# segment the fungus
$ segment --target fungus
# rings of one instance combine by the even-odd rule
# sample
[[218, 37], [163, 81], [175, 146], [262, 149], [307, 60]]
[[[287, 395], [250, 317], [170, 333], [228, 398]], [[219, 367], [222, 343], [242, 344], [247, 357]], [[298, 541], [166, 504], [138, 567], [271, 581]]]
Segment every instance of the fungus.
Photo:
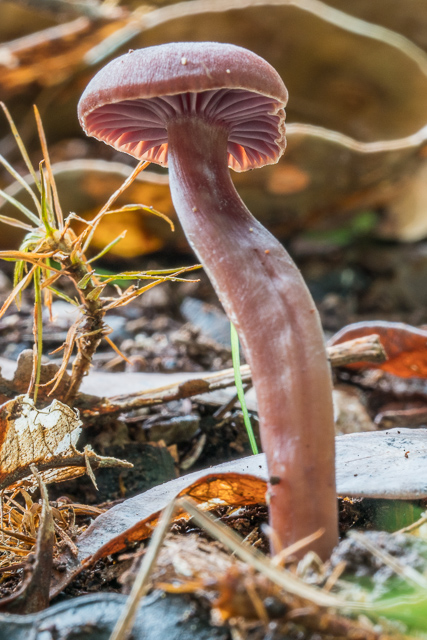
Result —
[[266, 456], [270, 479], [268, 494], [271, 525], [284, 547], [323, 528], [325, 533], [310, 545], [325, 560], [337, 542], [337, 509], [335, 484], [334, 431], [331, 378], [320, 321], [311, 296], [297, 268], [281, 244], [253, 217], [236, 192], [227, 167], [242, 171], [277, 162], [285, 148], [284, 108], [287, 101], [287, 91], [279, 75], [266, 61], [249, 51], [233, 45], [213, 43], [171, 43], [135, 51], [113, 60], [92, 79], [79, 102], [79, 120], [87, 133], [130, 155], [169, 167], [170, 187], [174, 205], [189, 242], [201, 261], [230, 319], [236, 326], [251, 370], [258, 402], [262, 446]]

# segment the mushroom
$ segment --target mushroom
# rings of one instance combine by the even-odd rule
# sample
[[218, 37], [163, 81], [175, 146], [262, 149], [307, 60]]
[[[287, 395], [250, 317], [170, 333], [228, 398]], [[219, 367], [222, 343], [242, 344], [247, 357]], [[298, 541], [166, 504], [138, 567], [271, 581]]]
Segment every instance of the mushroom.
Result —
[[91, 81], [79, 101], [79, 118], [85, 132], [130, 155], [169, 167], [170, 187], [174, 205], [187, 238], [203, 265], [230, 319], [236, 326], [251, 370], [259, 408], [261, 440], [269, 471], [268, 499], [271, 525], [283, 548], [323, 528], [324, 534], [309, 546], [325, 560], [337, 542], [337, 507], [335, 483], [334, 434], [331, 378], [320, 321], [314, 303], [299, 271], [281, 244], [253, 217], [236, 192], [227, 167], [242, 171], [277, 162], [285, 148], [284, 125], [287, 90], [277, 72], [264, 60], [250, 51], [233, 45], [201, 42], [197, 43], [173, 43], [132, 51], [110, 62]]

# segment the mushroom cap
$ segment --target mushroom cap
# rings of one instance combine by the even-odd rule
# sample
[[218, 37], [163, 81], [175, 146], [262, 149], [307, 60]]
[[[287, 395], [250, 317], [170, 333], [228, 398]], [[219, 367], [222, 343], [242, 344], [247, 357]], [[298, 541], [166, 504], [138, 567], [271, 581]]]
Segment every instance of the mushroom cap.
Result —
[[249, 50], [234, 45], [208, 42], [185, 42], [160, 45], [132, 51], [112, 61], [99, 71], [85, 89], [78, 106], [79, 120], [86, 133], [134, 157], [167, 166], [167, 128], [170, 121], [176, 117], [198, 116], [228, 128], [228, 165], [238, 172], [277, 162], [285, 148], [284, 108], [288, 97], [286, 88], [277, 72], [269, 63]]

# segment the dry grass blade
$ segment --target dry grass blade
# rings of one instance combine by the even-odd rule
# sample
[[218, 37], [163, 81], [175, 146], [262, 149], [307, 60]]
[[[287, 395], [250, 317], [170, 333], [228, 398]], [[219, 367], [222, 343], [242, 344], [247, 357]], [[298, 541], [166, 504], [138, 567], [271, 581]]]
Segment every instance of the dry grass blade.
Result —
[[180, 498], [177, 502], [179, 506], [192, 516], [195, 522], [219, 541], [242, 560], [267, 577], [274, 583], [294, 595], [302, 598], [322, 607], [347, 608], [353, 610], [366, 609], [362, 604], [348, 602], [338, 596], [330, 594], [308, 584], [288, 571], [276, 567], [270, 559], [252, 547], [242, 544], [242, 538], [228, 527], [220, 522], [213, 519], [211, 515], [202, 511], [193, 500], [186, 498]]
[[0, 222], [2, 222], [9, 225], [9, 226], [13, 226], [28, 231], [33, 231], [33, 227], [19, 220], [2, 215], [0, 215]]
[[67, 333], [67, 336], [64, 344], [60, 349], [64, 348], [64, 352], [60, 368], [58, 370], [53, 378], [49, 382], [44, 385], [39, 386], [49, 386], [53, 384], [52, 388], [48, 394], [50, 396], [59, 386], [65, 373], [71, 357], [75, 345], [77, 332], [80, 324], [80, 320], [77, 320], [70, 328]]
[[407, 582], [412, 584], [416, 587], [420, 587], [427, 591], [427, 578], [412, 567], [404, 564], [397, 558], [394, 557], [384, 550], [375, 545], [371, 540], [362, 534], [356, 531], [350, 531], [347, 535], [366, 548], [371, 554], [375, 556]]
[[[0, 196], [2, 197], [19, 210], [29, 219], [37, 226], [41, 223], [32, 212], [26, 207], [16, 199], [5, 191], [0, 189]], [[31, 226], [29, 230], [34, 230]]]
[[36, 538], [33, 536], [24, 535], [24, 534], [14, 531], [7, 530], [0, 527], [0, 531], [4, 534], [9, 537], [32, 545], [36, 543]]
[[[29, 185], [26, 181], [10, 164], [0, 153], [0, 162], [9, 173], [29, 194], [32, 199], [37, 210], [40, 216], [41, 210], [40, 204], [35, 194]], [[37, 218], [35, 215], [33, 222], [37, 222]]]
[[394, 532], [395, 534], [404, 533], [410, 533], [419, 528], [423, 525], [427, 523], [427, 512], [423, 512], [420, 518], [415, 522], [399, 530]]
[[283, 566], [290, 557], [295, 554], [302, 549], [306, 547], [319, 538], [324, 534], [324, 529], [319, 529], [319, 530], [310, 535], [283, 549], [278, 552], [272, 559], [272, 564], [279, 567]]
[[9, 111], [4, 103], [0, 101], [0, 106], [4, 112], [15, 140], [21, 153], [21, 155], [26, 165], [28, 170], [32, 177], [39, 191], [41, 190], [40, 182], [36, 172], [32, 164], [23, 142], [14, 122]]
[[176, 506], [175, 502], [171, 502], [163, 511], [161, 517], [152, 537], [148, 548], [144, 556], [127, 602], [117, 623], [110, 637], [110, 640], [125, 640], [130, 632], [134, 622], [141, 597], [147, 592], [149, 577], [158, 556], [159, 551], [170, 525]]
[[108, 311], [112, 309], [125, 306], [134, 300], [145, 292], [158, 285], [164, 282], [166, 279], [159, 279], [145, 286], [138, 289], [133, 289], [130, 293], [124, 294], [119, 298], [104, 307], [105, 311]]
[[87, 237], [82, 249], [83, 253], [86, 253], [91, 242], [96, 228], [106, 213], [112, 205], [119, 197], [132, 183], [135, 179], [144, 169], [148, 167], [150, 163], [142, 160], [127, 179], [123, 183], [112, 195], [91, 223], [89, 227], [83, 232], [79, 239], [82, 241], [87, 235]]
[[154, 215], [166, 221], [169, 225], [173, 232], [175, 228], [173, 221], [165, 214], [155, 209], [151, 206], [140, 204], [132, 204], [128, 205], [124, 205], [122, 208], [105, 211], [103, 215], [118, 214], [128, 212], [141, 210]]
[[0, 310], [0, 319], [7, 310], [18, 295], [20, 291], [28, 285], [32, 278], [37, 267], [38, 266], [33, 266], [30, 271], [26, 274], [14, 288], [5, 301]]
[[52, 190], [56, 216], [58, 225], [60, 231], [64, 225], [63, 215], [57, 190], [56, 184], [52, 170], [45, 134], [39, 112], [36, 106], [34, 104], [34, 111], [37, 125], [38, 133], [41, 144], [44, 160], [48, 174], [50, 186]]
[[43, 260], [51, 258], [55, 256], [55, 251], [51, 251], [44, 253], [31, 252], [19, 251], [0, 251], [0, 258], [6, 260], [13, 261], [22, 260], [33, 264], [39, 267], [60, 273], [57, 269], [51, 266], [46, 264]]
[[104, 335], [104, 339], [120, 358], [122, 359], [129, 364], [131, 364], [131, 362], [114, 343], [109, 337], [108, 335]]
[[55, 271], [52, 276], [43, 278], [41, 285], [42, 290], [45, 289], [50, 289], [53, 284], [63, 275], [63, 272], [59, 271]]
[[133, 182], [138, 175], [149, 166], [150, 163], [147, 161], [141, 160], [130, 175], [126, 179], [122, 184], [112, 195], [101, 209], [98, 215], [98, 217], [102, 215], [109, 210], [112, 205], [118, 198]]

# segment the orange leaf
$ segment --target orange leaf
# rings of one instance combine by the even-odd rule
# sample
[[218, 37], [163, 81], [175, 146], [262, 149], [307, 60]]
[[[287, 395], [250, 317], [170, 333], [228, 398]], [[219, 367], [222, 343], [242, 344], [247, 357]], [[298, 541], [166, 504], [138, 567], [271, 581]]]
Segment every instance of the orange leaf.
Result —
[[378, 364], [358, 363], [346, 366], [353, 368], [372, 368], [379, 369], [403, 378], [415, 377], [420, 378], [427, 378], [427, 331], [403, 323], [380, 321], [368, 321], [351, 324], [345, 327], [332, 337], [328, 344], [332, 346], [350, 340], [373, 334], [378, 335], [388, 357], [386, 362]]

